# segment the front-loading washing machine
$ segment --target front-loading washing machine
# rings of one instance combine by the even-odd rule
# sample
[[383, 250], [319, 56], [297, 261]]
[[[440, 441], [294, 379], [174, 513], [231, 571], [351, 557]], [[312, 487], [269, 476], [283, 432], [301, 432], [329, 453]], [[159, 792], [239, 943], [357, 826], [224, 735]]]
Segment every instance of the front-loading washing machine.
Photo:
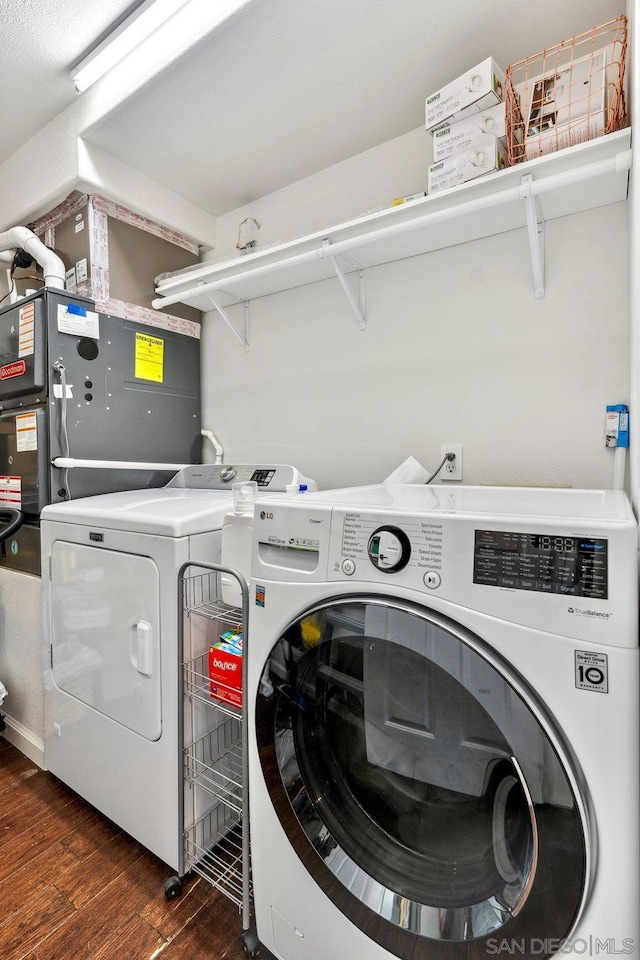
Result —
[[590, 957], [637, 954], [639, 939], [639, 693], [637, 524], [623, 491], [384, 485], [306, 495], [287, 501], [256, 504], [250, 596], [251, 643], [248, 658], [250, 825], [255, 916], [258, 939], [280, 960], [485, 960], [489, 955], [544, 957], [561, 951]]
[[[186, 466], [163, 488], [110, 493], [44, 507], [41, 521], [44, 655], [44, 766], [181, 875], [184, 863], [182, 802], [185, 731], [181, 730], [182, 670], [179, 648], [178, 576], [183, 563], [220, 562], [222, 528], [225, 515], [233, 509], [233, 482], [255, 481], [261, 494], [285, 493], [287, 485], [317, 486], [289, 465], [207, 465]], [[205, 653], [210, 639], [204, 630], [199, 638]], [[202, 709], [203, 721], [212, 712]]]

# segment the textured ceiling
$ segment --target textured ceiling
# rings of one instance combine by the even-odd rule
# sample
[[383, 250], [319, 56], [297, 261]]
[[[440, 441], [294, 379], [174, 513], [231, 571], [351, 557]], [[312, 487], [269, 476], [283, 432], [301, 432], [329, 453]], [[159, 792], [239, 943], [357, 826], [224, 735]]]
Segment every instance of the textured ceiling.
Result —
[[[445, 5], [431, 0], [253, 0], [240, 16], [230, 19], [86, 132], [88, 140], [211, 214], [218, 215], [422, 125], [426, 95], [491, 54], [504, 66], [624, 13], [622, 0], [449, 0]], [[132, 4], [127, 0], [0, 0], [3, 39], [0, 162], [74, 99], [68, 70], [107, 26]]]
[[70, 71], [99, 37], [133, 5], [133, 0], [0, 0], [0, 24], [2, 51], [0, 57], [0, 119], [2, 134], [0, 138], [0, 164], [74, 100], [76, 93], [70, 78]]

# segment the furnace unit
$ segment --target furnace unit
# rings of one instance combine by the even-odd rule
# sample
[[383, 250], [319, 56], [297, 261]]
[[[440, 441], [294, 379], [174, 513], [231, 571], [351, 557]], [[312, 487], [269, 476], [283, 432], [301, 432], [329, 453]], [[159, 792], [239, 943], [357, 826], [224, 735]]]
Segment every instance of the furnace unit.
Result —
[[200, 462], [201, 442], [199, 324], [184, 321], [181, 332], [95, 311], [94, 301], [47, 287], [0, 310], [0, 506], [21, 508], [25, 521], [14, 539], [3, 544], [0, 563], [34, 573], [40, 573], [39, 513], [46, 504], [122, 490], [163, 486], [176, 469], [115, 469], [110, 467], [62, 469], [52, 463], [57, 457], [85, 460], [143, 462], [172, 465]]

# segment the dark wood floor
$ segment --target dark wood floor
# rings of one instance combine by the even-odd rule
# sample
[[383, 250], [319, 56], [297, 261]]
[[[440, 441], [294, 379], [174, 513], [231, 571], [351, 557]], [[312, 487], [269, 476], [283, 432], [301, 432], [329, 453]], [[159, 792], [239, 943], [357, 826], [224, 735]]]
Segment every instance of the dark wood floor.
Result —
[[162, 887], [171, 870], [50, 774], [40, 770], [0, 735], [0, 960], [150, 960], [158, 957], [164, 960], [244, 960], [241, 938], [242, 924], [238, 908], [199, 877], [187, 878], [182, 896], [168, 902]]

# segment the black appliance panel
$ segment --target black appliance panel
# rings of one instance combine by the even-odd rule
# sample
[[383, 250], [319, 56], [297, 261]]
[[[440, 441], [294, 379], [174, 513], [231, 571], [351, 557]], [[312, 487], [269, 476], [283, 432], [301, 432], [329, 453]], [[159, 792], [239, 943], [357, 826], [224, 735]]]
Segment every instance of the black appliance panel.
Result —
[[484, 585], [605, 600], [608, 596], [608, 543], [607, 539], [584, 536], [545, 535], [487, 530], [475, 530], [475, 539], [473, 583]]

